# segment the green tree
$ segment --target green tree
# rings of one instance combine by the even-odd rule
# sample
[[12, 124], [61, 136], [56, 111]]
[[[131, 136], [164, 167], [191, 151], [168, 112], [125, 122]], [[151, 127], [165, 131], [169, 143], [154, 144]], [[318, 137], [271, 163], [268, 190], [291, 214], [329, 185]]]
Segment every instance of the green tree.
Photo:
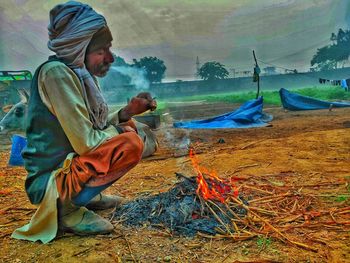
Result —
[[318, 49], [316, 53], [313, 57], [311, 61], [311, 66], [314, 66], [316, 70], [323, 70], [334, 69], [338, 67], [342, 62], [343, 66], [345, 62], [348, 61], [350, 54], [350, 30], [344, 30], [340, 28], [337, 34], [332, 33], [330, 39], [333, 43]]
[[166, 67], [164, 64], [164, 61], [161, 60], [156, 57], [143, 57], [138, 61], [135, 59], [133, 59], [134, 64], [132, 66], [142, 69], [144, 69], [146, 73], [146, 78], [152, 83], [159, 82], [163, 79], [165, 75]]
[[129, 65], [128, 62], [127, 64], [123, 58], [114, 54], [113, 53], [114, 62], [111, 64], [114, 66], [123, 66], [128, 67], [132, 65]]
[[328, 70], [336, 68], [336, 64], [337, 64], [333, 56], [331, 49], [332, 46], [326, 46], [319, 49], [317, 49], [317, 52], [313, 57], [311, 61], [311, 66], [315, 66], [315, 69], [320, 71], [323, 70]]
[[207, 62], [200, 68], [198, 73], [201, 78], [205, 80], [211, 80], [222, 79], [226, 78], [229, 74], [229, 73], [221, 63], [214, 61], [212, 62]]

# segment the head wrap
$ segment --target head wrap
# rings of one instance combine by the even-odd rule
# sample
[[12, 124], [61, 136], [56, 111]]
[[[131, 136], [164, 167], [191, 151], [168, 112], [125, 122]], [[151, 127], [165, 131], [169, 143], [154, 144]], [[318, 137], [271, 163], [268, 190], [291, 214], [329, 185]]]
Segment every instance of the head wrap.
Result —
[[107, 26], [102, 28], [99, 31], [94, 34], [86, 50], [86, 54], [93, 52], [101, 48], [103, 48], [110, 44], [113, 39], [112, 35], [108, 27]]
[[95, 33], [99, 31], [103, 28], [108, 28], [104, 17], [96, 12], [88, 5], [73, 1], [66, 2], [68, 3], [56, 5], [50, 12], [50, 23], [48, 27], [49, 40], [48, 43], [48, 48], [57, 54], [55, 55], [76, 73], [80, 80], [83, 90], [84, 99], [89, 112], [90, 120], [92, 121], [94, 128], [102, 129], [107, 125], [108, 107], [94, 78], [88, 71], [84, 63], [86, 50]]

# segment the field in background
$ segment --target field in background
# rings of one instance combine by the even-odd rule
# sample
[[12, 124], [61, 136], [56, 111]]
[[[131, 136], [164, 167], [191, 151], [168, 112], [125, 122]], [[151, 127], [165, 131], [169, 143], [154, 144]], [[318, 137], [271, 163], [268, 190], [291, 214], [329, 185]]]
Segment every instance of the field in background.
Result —
[[[293, 91], [301, 95], [308, 96], [318, 99], [325, 100], [350, 100], [350, 92], [345, 91], [339, 87], [329, 86], [325, 86], [321, 88], [317, 87], [305, 87], [298, 89], [293, 89]], [[249, 91], [251, 92], [238, 92], [226, 93], [207, 95], [199, 95], [188, 97], [183, 98], [184, 101], [193, 101], [204, 100], [208, 102], [213, 102], [236, 103], [242, 103], [247, 101], [256, 97], [256, 92]], [[264, 98], [265, 104], [269, 104], [276, 105], [280, 106], [281, 104], [279, 93], [278, 91], [271, 91], [267, 90], [260, 93]]]
[[[172, 122], [192, 119], [200, 119], [217, 116], [237, 109], [241, 104], [256, 97], [256, 92], [250, 92], [236, 92], [205, 95], [188, 96], [179, 98], [174, 98], [170, 100], [161, 100], [157, 99], [158, 106], [156, 111], [152, 112], [147, 112], [144, 114], [159, 114], [162, 123], [167, 122]], [[306, 96], [329, 101], [342, 101], [346, 100], [350, 101], [350, 92], [347, 92], [338, 87], [331, 86], [317, 87], [311, 86], [293, 90], [293, 92]], [[265, 111], [269, 107], [282, 107], [280, 99], [279, 92], [268, 90], [260, 93], [264, 98]], [[109, 105], [110, 111], [117, 111], [126, 105], [126, 103], [122, 104], [115, 104]]]

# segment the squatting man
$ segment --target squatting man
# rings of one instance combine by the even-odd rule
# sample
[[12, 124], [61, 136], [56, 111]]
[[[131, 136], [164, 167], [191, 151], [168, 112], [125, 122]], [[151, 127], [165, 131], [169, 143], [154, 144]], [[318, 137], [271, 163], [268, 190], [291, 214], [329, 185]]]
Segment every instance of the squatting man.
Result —
[[149, 93], [144, 92], [131, 99], [125, 107], [116, 112], [110, 112], [102, 95], [96, 78], [105, 76], [114, 60], [111, 51], [112, 35], [104, 17], [96, 12], [88, 5], [73, 1], [55, 6], [51, 11], [48, 32], [49, 37], [48, 48], [56, 54], [37, 68], [32, 81], [26, 125], [27, 146], [22, 153], [25, 164], [25, 168], [28, 173], [25, 184], [25, 190], [32, 204], [39, 205], [29, 224], [17, 229], [11, 236], [15, 238], [35, 241], [39, 240], [46, 243], [54, 239], [59, 230], [72, 232], [78, 234], [97, 234], [108, 233], [113, 230], [113, 225], [107, 220], [96, 214], [92, 210], [113, 208], [120, 205], [123, 199], [117, 196], [107, 196], [100, 193], [138, 164], [142, 157], [149, 156], [157, 150], [157, 143], [155, 137], [148, 127], [133, 120], [133, 116], [156, 108], [157, 104]]

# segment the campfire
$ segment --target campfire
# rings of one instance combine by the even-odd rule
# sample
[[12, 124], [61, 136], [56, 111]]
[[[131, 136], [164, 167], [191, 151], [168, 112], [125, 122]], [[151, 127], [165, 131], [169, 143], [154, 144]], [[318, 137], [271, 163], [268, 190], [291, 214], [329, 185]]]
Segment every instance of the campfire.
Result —
[[247, 214], [247, 210], [231, 200], [236, 200], [244, 205], [248, 205], [247, 201], [238, 195], [238, 191], [234, 184], [234, 180], [221, 179], [215, 171], [210, 171], [204, 167], [200, 166], [198, 159], [192, 148], [189, 154], [193, 167], [198, 176], [189, 177], [179, 173], [175, 173], [179, 181], [169, 191], [155, 195], [140, 198], [128, 203], [116, 212], [116, 218], [125, 224], [134, 226], [148, 224], [154, 227], [165, 227], [173, 233], [189, 236], [192, 236], [198, 233], [205, 235], [214, 235], [227, 233], [231, 234], [237, 231], [231, 221], [235, 218], [240, 220]]

